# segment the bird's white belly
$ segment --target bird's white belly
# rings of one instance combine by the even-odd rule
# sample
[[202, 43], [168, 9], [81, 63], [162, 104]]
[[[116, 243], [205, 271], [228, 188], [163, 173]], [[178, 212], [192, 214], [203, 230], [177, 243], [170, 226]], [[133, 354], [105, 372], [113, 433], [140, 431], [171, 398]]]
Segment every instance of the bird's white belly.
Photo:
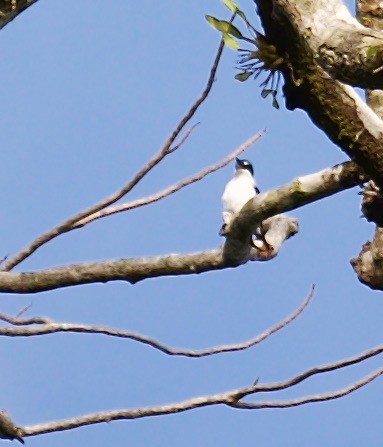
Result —
[[228, 183], [225, 189], [223, 194], [222, 199], [224, 210], [223, 217], [226, 222], [228, 217], [233, 214], [238, 213], [243, 206], [251, 199], [256, 195], [254, 185], [249, 182], [248, 179], [244, 179], [244, 181], [240, 181], [243, 179], [234, 179]]

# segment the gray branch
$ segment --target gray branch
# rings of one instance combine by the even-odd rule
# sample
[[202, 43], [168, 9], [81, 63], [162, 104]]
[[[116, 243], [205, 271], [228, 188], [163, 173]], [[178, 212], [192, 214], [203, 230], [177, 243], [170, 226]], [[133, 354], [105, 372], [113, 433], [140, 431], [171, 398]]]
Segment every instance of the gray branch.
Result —
[[291, 378], [281, 382], [260, 384], [256, 383], [250, 386], [208, 396], [201, 396], [177, 403], [134, 409], [113, 410], [85, 415], [70, 419], [29, 426], [21, 427], [24, 437], [40, 435], [46, 433], [68, 430], [84, 426], [117, 420], [130, 420], [161, 415], [174, 414], [198, 408], [222, 404], [236, 408], [256, 409], [265, 408], [286, 408], [307, 403], [324, 401], [342, 397], [366, 385], [383, 373], [382, 368], [355, 382], [348, 387], [337, 392], [329, 393], [317, 396], [307, 396], [299, 400], [283, 401], [272, 401], [253, 403], [240, 402], [243, 398], [259, 393], [274, 392], [290, 388], [316, 375], [322, 374], [341, 369], [362, 362], [367, 359], [382, 354], [383, 347], [381, 346], [354, 357], [334, 363], [309, 369]]
[[0, 292], [15, 293], [34, 293], [77, 285], [122, 280], [133, 284], [146, 279], [164, 276], [187, 275], [235, 267], [252, 259], [253, 255], [249, 242], [250, 238], [261, 221], [286, 211], [294, 209], [357, 185], [360, 181], [355, 163], [348, 162], [319, 172], [295, 179], [292, 183], [272, 191], [265, 192], [247, 203], [234, 219], [228, 230], [227, 238], [223, 247], [192, 254], [170, 254], [165, 256], [133, 258], [70, 265], [57, 267], [39, 271], [22, 273], [10, 272], [0, 272]]
[[286, 21], [290, 22], [292, 28], [304, 38], [312, 50], [316, 61], [334, 78], [347, 84], [363, 88], [374, 89], [383, 87], [383, 71], [381, 70], [383, 61], [383, 32], [364, 26], [352, 16], [342, 0], [312, 0], [308, 2], [304, 0], [272, 0], [275, 20]]
[[140, 343], [148, 345], [168, 355], [175, 356], [183, 356], [191, 358], [199, 358], [222, 353], [241, 351], [252, 347], [260, 343], [292, 322], [305, 310], [311, 300], [314, 293], [314, 285], [309, 294], [302, 305], [286, 318], [257, 336], [249, 340], [240, 343], [217, 346], [200, 350], [193, 350], [178, 348], [172, 348], [152, 338], [129, 331], [120, 330], [103, 326], [93, 326], [81, 324], [67, 323], [58, 323], [46, 318], [39, 317], [25, 318], [13, 318], [0, 313], [0, 320], [7, 322], [17, 327], [0, 326], [0, 336], [15, 337], [27, 337], [50, 334], [59, 332], [66, 333], [101, 334], [114, 337], [133, 340]]
[[[377, 47], [377, 42], [383, 42], [381, 32], [369, 29], [360, 24], [349, 13], [341, 0], [313, 0], [309, 2], [304, 0], [255, 0], [266, 35], [267, 42], [276, 47], [279, 56], [284, 61], [280, 67], [285, 79], [284, 90], [287, 108], [291, 109], [300, 108], [306, 111], [316, 126], [324, 131], [330, 139], [342, 149], [379, 186], [383, 186], [383, 124], [377, 115], [372, 111], [352, 88], [339, 81], [346, 81], [350, 84], [363, 87], [378, 88], [382, 87], [383, 63], [380, 59], [380, 45], [372, 56], [370, 49]], [[359, 40], [361, 48], [354, 48]], [[345, 39], [345, 45], [341, 44], [341, 39]]]

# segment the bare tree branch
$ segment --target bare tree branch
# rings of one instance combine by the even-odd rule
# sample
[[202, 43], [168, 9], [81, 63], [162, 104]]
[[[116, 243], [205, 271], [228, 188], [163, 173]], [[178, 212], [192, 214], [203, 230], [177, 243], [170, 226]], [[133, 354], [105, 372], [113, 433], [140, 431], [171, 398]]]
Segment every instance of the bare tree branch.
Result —
[[24, 318], [14, 318], [0, 313], [0, 320], [4, 321], [16, 326], [39, 325], [31, 328], [19, 327], [0, 327], [0, 336], [17, 337], [24, 337], [50, 334], [60, 332], [85, 333], [92, 334], [102, 334], [115, 337], [133, 340], [150, 346], [166, 354], [173, 356], [183, 356], [191, 358], [198, 358], [228, 352], [234, 352], [244, 350], [253, 347], [292, 322], [305, 310], [311, 300], [314, 293], [314, 285], [312, 289], [302, 305], [296, 311], [280, 322], [252, 339], [241, 343], [214, 347], [201, 350], [192, 350], [172, 348], [165, 345], [152, 338], [131, 332], [119, 330], [103, 326], [93, 326], [81, 324], [63, 323], [57, 323], [45, 318], [40, 317]]
[[255, 409], [278, 408], [287, 408], [304, 405], [309, 403], [322, 402], [336, 399], [348, 395], [371, 382], [378, 377], [383, 374], [383, 369], [379, 369], [374, 372], [357, 382], [356, 382], [345, 388], [337, 391], [316, 395], [290, 400], [282, 401], [264, 401], [252, 403], [242, 402], [236, 402], [228, 404], [231, 407], [239, 409]]
[[250, 250], [250, 260], [255, 261], [267, 261], [272, 259], [278, 255], [280, 250], [287, 239], [295, 235], [298, 231], [299, 225], [297, 220], [284, 214], [279, 214], [262, 221], [262, 230], [263, 232], [262, 239], [253, 240], [253, 244], [255, 247]]
[[[312, 368], [288, 380], [280, 382], [268, 384], [255, 384], [256, 392], [274, 392], [290, 388], [316, 375], [327, 373], [360, 363], [370, 358], [377, 356], [383, 352], [383, 345], [377, 347], [364, 352], [356, 356], [347, 359], [321, 366]], [[249, 394], [253, 394], [254, 386], [238, 392], [236, 396], [236, 401], [238, 401]], [[248, 391], [251, 390], [251, 393]]]
[[156, 202], [170, 195], [191, 184], [201, 180], [208, 175], [226, 166], [264, 135], [265, 130], [259, 132], [244, 143], [231, 154], [223, 160], [216, 164], [207, 168], [200, 172], [184, 180], [150, 196], [127, 203], [106, 208], [85, 218], [73, 225], [73, 228], [80, 228], [98, 219], [121, 212], [130, 210]]
[[24, 436], [34, 436], [47, 433], [72, 429], [88, 425], [125, 419], [129, 420], [152, 416], [172, 414], [203, 407], [224, 404], [236, 408], [252, 409], [265, 408], [284, 408], [314, 402], [329, 400], [342, 397], [369, 383], [383, 373], [383, 369], [378, 370], [348, 387], [339, 391], [322, 395], [305, 397], [301, 399], [288, 401], [260, 402], [258, 408], [257, 403], [242, 403], [238, 401], [242, 398], [262, 392], [276, 391], [289, 388], [315, 375], [332, 371], [352, 365], [377, 355], [383, 351], [383, 346], [349, 359], [335, 363], [310, 369], [292, 378], [282, 382], [271, 384], [255, 384], [251, 386], [213, 395], [194, 398], [178, 403], [127, 410], [116, 410], [96, 413], [65, 420], [29, 426], [21, 427]]
[[174, 152], [180, 148], [185, 142], [189, 137], [194, 130], [200, 123], [199, 122], [191, 126], [191, 127], [183, 136], [178, 143], [174, 146], [169, 148], [168, 153], [170, 153]]
[[153, 257], [133, 258], [79, 264], [50, 268], [42, 271], [20, 273], [12, 272], [0, 272], [0, 292], [19, 293], [33, 293], [76, 285], [121, 280], [134, 284], [145, 279], [163, 276], [188, 275], [234, 267], [251, 259], [252, 255], [248, 241], [260, 222], [274, 215], [297, 208], [356, 185], [360, 181], [357, 166], [351, 161], [322, 171], [295, 179], [292, 183], [277, 189], [260, 194], [246, 204], [233, 220], [228, 229], [228, 235], [224, 247], [192, 254], [173, 254]]
[[[299, 177], [289, 184], [280, 188], [257, 195], [247, 203], [225, 228], [222, 234], [227, 236], [225, 247], [225, 258], [234, 262], [241, 263], [248, 259], [249, 253], [249, 236], [255, 233], [259, 225], [267, 219], [278, 214], [292, 210], [356, 185], [361, 181], [358, 167], [355, 163], [349, 162], [328, 168], [314, 174]], [[294, 234], [295, 223], [290, 221], [292, 234]]]
[[[42, 325], [49, 326], [52, 324], [56, 324], [51, 320], [45, 317], [38, 317], [20, 318], [19, 314], [24, 311], [20, 311], [15, 318], [5, 314], [0, 313], [0, 320], [11, 324], [14, 326], [18, 326], [20, 327], [34, 325]], [[23, 329], [16, 330], [14, 334], [15, 336], [19, 336], [28, 335], [28, 331], [24, 333], [25, 328], [21, 328]], [[8, 329], [13, 329], [15, 328], [1, 327], [0, 331], [5, 331], [0, 334], [5, 336], [12, 335], [12, 330], [8, 335]], [[35, 334], [30, 334], [31, 335]]]
[[19, 264], [36, 251], [40, 247], [58, 236], [74, 229], [73, 225], [77, 222], [115, 203], [133, 189], [143, 177], [165, 158], [169, 154], [173, 152], [177, 148], [171, 147], [186, 125], [194, 115], [200, 106], [207, 98], [212, 88], [224, 46], [223, 40], [221, 41], [205, 88], [200, 97], [194, 103], [186, 114], [178, 124], [160, 151], [122, 188], [118, 191], [102, 201], [84, 211], [83, 211], [68, 219], [53, 229], [45, 233], [36, 239], [28, 246], [22, 250], [7, 262], [0, 269], [2, 271], [9, 271]]

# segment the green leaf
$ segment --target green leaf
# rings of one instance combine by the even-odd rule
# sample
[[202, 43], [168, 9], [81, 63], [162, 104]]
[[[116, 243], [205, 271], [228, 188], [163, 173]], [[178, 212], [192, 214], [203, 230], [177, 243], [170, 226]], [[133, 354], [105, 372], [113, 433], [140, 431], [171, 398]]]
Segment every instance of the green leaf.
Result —
[[225, 44], [225, 45], [234, 50], [238, 50], [240, 47], [237, 41], [228, 34], [226, 33], [222, 33], [222, 37]]
[[205, 17], [206, 19], [213, 28], [219, 31], [222, 31], [222, 29], [220, 29], [220, 20], [219, 20], [214, 17], [209, 15], [205, 15]]
[[205, 17], [206, 19], [213, 28], [223, 33], [232, 35], [233, 36], [240, 39], [243, 37], [240, 31], [233, 25], [230, 22], [222, 20], [219, 20], [212, 16], [206, 15]]
[[238, 9], [237, 3], [232, 0], [221, 0], [226, 7], [234, 13], [236, 13]]
[[374, 46], [370, 47], [367, 51], [366, 55], [368, 59], [374, 57], [377, 53], [379, 49], [379, 47], [377, 46]]
[[225, 26], [227, 27], [227, 31], [226, 32], [231, 35], [237, 38], [241, 39], [243, 36], [241, 32], [240, 32], [238, 28], [237, 28], [229, 22], [225, 22]]
[[268, 95], [273, 93], [274, 91], [275, 90], [267, 89], [263, 89], [261, 93], [262, 98], [266, 98]]
[[235, 76], [235, 80], [236, 79], [242, 82], [246, 81], [251, 75], [253, 73], [249, 72], [243, 72], [238, 74]]
[[231, 0], [221, 0], [226, 7], [234, 13], [235, 13], [238, 15], [245, 21], [247, 20], [245, 15], [243, 11], [239, 9], [237, 4], [235, 1]]
[[279, 109], [279, 104], [275, 96], [273, 98], [272, 104], [274, 108]]
[[239, 15], [246, 23], [247, 21], [247, 19], [245, 14], [242, 10], [238, 9], [237, 10], [237, 15]]

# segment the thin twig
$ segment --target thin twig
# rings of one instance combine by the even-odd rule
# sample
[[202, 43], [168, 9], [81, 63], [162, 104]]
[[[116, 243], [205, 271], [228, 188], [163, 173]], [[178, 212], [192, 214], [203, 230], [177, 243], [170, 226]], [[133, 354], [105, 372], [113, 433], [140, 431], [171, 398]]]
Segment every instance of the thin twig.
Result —
[[314, 292], [314, 285], [309, 294], [302, 305], [293, 313], [285, 319], [253, 339], [237, 344], [218, 346], [202, 350], [191, 350], [171, 348], [151, 338], [136, 333], [119, 330], [101, 326], [92, 326], [79, 324], [65, 323], [56, 323], [48, 319], [40, 317], [36, 317], [25, 319], [16, 319], [0, 313], [0, 320], [19, 326], [23, 326], [35, 324], [40, 326], [28, 328], [24, 328], [0, 327], [0, 336], [8, 336], [12, 337], [23, 336], [32, 336], [50, 334], [60, 332], [102, 334], [114, 337], [129, 339], [148, 345], [166, 354], [173, 356], [183, 356], [193, 358], [198, 358], [226, 352], [233, 352], [247, 349], [258, 344], [276, 332], [285, 327], [299, 316], [309, 304]]
[[287, 408], [299, 406], [310, 403], [329, 401], [342, 397], [351, 393], [368, 384], [378, 377], [383, 374], [383, 369], [379, 369], [374, 372], [357, 382], [356, 382], [345, 388], [337, 391], [316, 395], [302, 397], [297, 399], [282, 401], [263, 401], [251, 403], [245, 402], [234, 402], [227, 404], [232, 407], [239, 409], [255, 409], [278, 408]]
[[[33, 325], [50, 325], [55, 323], [53, 321], [45, 317], [39, 317], [21, 318], [17, 315], [16, 317], [12, 317], [2, 313], [0, 313], [0, 320], [11, 324], [15, 326], [20, 326], [18, 327]], [[5, 336], [9, 334], [7, 334], [7, 329], [11, 329], [13, 328], [1, 327], [0, 331], [4, 330], [4, 333], [0, 333], [0, 334]], [[17, 335], [23, 335], [22, 333], [25, 328], [20, 329], [20, 334], [14, 334]]]
[[195, 124], [184, 134], [184, 135], [178, 143], [174, 146], [168, 149], [168, 152], [169, 154], [176, 151], [177, 150], [182, 146], [189, 137], [193, 131], [200, 123], [199, 122]]
[[27, 312], [28, 312], [31, 307], [32, 307], [32, 303], [30, 303], [30, 304], [19, 311], [16, 315], [14, 319], [16, 320], [20, 319], [21, 316]]
[[0, 271], [9, 271], [19, 264], [27, 258], [43, 245], [60, 235], [73, 230], [73, 225], [77, 222], [115, 203], [133, 189], [141, 179], [167, 155], [175, 150], [170, 148], [186, 125], [194, 115], [200, 106], [207, 98], [212, 88], [225, 43], [221, 40], [206, 86], [200, 97], [198, 98], [178, 124], [160, 151], [135, 175], [133, 179], [126, 184], [123, 188], [102, 201], [84, 211], [83, 211], [68, 219], [58, 226], [35, 239], [31, 244], [22, 250], [7, 262], [4, 266], [0, 268]]
[[202, 171], [167, 188], [150, 196], [139, 199], [131, 202], [109, 207], [99, 211], [85, 218], [73, 225], [73, 228], [80, 228], [98, 219], [118, 213], [130, 210], [156, 202], [170, 195], [191, 184], [201, 180], [208, 175], [224, 167], [234, 160], [238, 156], [246, 150], [260, 138], [264, 135], [265, 130], [259, 132], [254, 136], [244, 143], [231, 154], [223, 160], [216, 164], [207, 168]]
[[[348, 359], [309, 369], [291, 379], [280, 382], [268, 384], [258, 384], [256, 387], [256, 392], [274, 392], [290, 388], [298, 384], [315, 375], [327, 373], [353, 365], [360, 363], [370, 358], [377, 356], [383, 352], [383, 345], [380, 346]], [[243, 390], [236, 395], [238, 401], [249, 394], [249, 390], [253, 390], [254, 386]]]

